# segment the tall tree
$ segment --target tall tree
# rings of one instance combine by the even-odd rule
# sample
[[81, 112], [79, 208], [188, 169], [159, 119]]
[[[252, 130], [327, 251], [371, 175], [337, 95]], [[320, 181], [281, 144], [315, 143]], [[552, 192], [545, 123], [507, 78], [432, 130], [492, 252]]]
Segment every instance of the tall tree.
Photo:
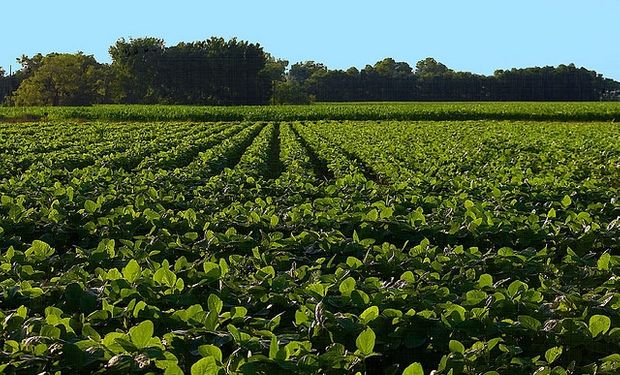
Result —
[[233, 39], [229, 40], [214, 37], [207, 40], [188, 43], [183, 42], [171, 47], [166, 47], [163, 40], [154, 38], [133, 39], [126, 41], [122, 39], [109, 49], [113, 60], [112, 66], [123, 83], [124, 101], [131, 103], [150, 103], [155, 102], [189, 104], [263, 104], [269, 101], [272, 91], [272, 78], [283, 74], [282, 62], [274, 59], [270, 62], [269, 57], [259, 45]]
[[[45, 56], [39, 53], [31, 57], [27, 56], [28, 55], [23, 55], [16, 60], [22, 67], [18, 73], [25, 79], [33, 75], [36, 70], [42, 65], [43, 60]], [[56, 55], [56, 53], [51, 53], [46, 56], [50, 57]]]
[[452, 72], [447, 66], [437, 61], [433, 58], [428, 58], [421, 60], [416, 63], [416, 69], [415, 73], [419, 76], [436, 76], [446, 74]]
[[161, 39], [149, 37], [126, 40], [121, 38], [114, 45], [109, 48], [109, 52], [112, 59], [112, 68], [120, 81], [123, 94], [123, 101], [129, 103], [155, 103], [160, 101], [160, 89], [159, 81], [161, 77], [159, 73], [162, 63], [162, 58], [165, 48], [165, 42]]
[[0, 66], [0, 104], [4, 103], [5, 98], [9, 93], [10, 90], [9, 87], [8, 77], [5, 77], [6, 73], [4, 69]]
[[12, 99], [16, 105], [30, 106], [57, 105], [87, 105], [103, 101], [99, 79], [102, 72], [102, 67], [92, 56], [81, 53], [74, 54], [52, 54], [44, 57], [40, 60], [39, 65], [30, 76], [23, 81], [15, 93]]
[[406, 79], [411, 77], [413, 71], [409, 64], [405, 62], [397, 62], [391, 58], [386, 58], [374, 64], [374, 68], [377, 73], [385, 77]]
[[265, 52], [260, 45], [234, 39], [214, 38], [167, 47], [162, 39], [148, 37], [128, 40], [120, 39], [109, 49], [113, 62], [109, 65], [97, 63], [92, 56], [60, 54], [21, 56], [18, 60], [23, 67], [9, 78], [0, 70], [0, 102], [8, 95], [19, 104], [87, 104], [107, 102], [124, 103], [201, 104], [231, 105], [321, 101], [408, 101], [415, 100], [438, 101], [505, 100], [522, 101], [615, 100], [620, 94], [620, 83], [584, 68], [578, 68], [573, 64], [496, 71], [492, 77], [452, 70], [442, 63], [430, 57], [417, 62], [414, 69], [408, 63], [386, 58], [359, 70], [353, 67], [346, 70], [330, 70], [324, 64], [313, 61], [297, 62], [287, 71], [288, 61], [277, 59]]
[[304, 84], [310, 77], [315, 76], [322, 74], [327, 73], [328, 69], [325, 65], [312, 61], [307, 61], [303, 62], [299, 62], [292, 65], [288, 73], [288, 78], [299, 83]]
[[269, 77], [270, 81], [284, 81], [286, 78], [286, 69], [289, 65], [289, 61], [281, 59], [276, 58], [269, 54], [266, 54], [267, 60], [263, 69], [263, 74]]

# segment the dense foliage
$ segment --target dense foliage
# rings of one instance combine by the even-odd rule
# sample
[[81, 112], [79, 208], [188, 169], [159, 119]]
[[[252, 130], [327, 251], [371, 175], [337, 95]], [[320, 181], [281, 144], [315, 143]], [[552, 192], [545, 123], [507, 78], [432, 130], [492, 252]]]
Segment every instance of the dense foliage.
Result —
[[273, 87], [272, 82], [282, 76], [284, 67], [265, 52], [260, 45], [234, 39], [226, 40], [214, 37], [207, 40], [167, 47], [163, 40], [155, 38], [121, 39], [109, 48], [112, 64], [98, 64], [94, 57], [81, 54], [61, 54], [53, 53], [46, 56], [39, 54], [32, 57], [24, 56], [19, 60], [23, 67], [16, 75], [13, 81], [7, 81], [7, 87], [2, 88], [4, 79], [0, 76], [0, 103], [11, 89], [17, 89], [9, 98], [9, 103], [20, 106], [53, 105], [85, 105], [101, 103], [176, 104], [246, 105], [255, 104], [267, 104], [272, 96]]
[[345, 71], [339, 70], [329, 70], [321, 64], [310, 62], [294, 64], [288, 74], [288, 81], [300, 84], [302, 91], [320, 101], [332, 102], [353, 101], [580, 101], [617, 100], [620, 93], [620, 83], [602, 76], [594, 71], [578, 68], [574, 64], [552, 67], [500, 70], [490, 76], [454, 71], [434, 59], [429, 58], [419, 61], [414, 69], [405, 62], [397, 62], [389, 57], [372, 65], [368, 65], [361, 70], [351, 68]]
[[51, 122], [0, 124], [0, 323], [0, 371], [7, 373], [62, 373], [271, 374], [300, 373], [437, 374], [617, 374], [620, 370], [620, 143], [620, 126], [610, 123], [506, 122], [317, 121], [242, 121], [198, 123]]
[[14, 94], [12, 98], [13, 103], [18, 106], [54, 106], [95, 104], [105, 102], [108, 83], [111, 79], [106, 79], [105, 66], [99, 63], [91, 56], [80, 54], [51, 54], [41, 59], [40, 64], [28, 79], [24, 80]]
[[162, 39], [147, 37], [126, 40], [121, 38], [109, 48], [112, 64], [98, 64], [92, 56], [51, 53], [46, 56], [40, 54], [18, 58], [23, 68], [11, 77], [5, 77], [0, 67], [0, 102], [19, 105], [81, 105], [103, 103], [132, 104], [168, 104], [245, 105], [275, 103], [304, 104], [316, 100], [324, 102], [379, 101], [583, 101], [620, 100], [620, 83], [591, 70], [572, 64], [497, 71], [491, 76], [455, 71], [431, 57], [418, 61], [414, 68], [406, 62], [398, 62], [391, 58], [386, 58], [362, 69], [330, 70], [325, 65], [312, 61], [299, 62], [291, 65], [287, 72], [288, 61], [277, 59], [265, 52], [259, 44], [213, 37], [203, 41], [183, 42], [168, 47]]
[[611, 102], [601, 103], [498, 103], [391, 103], [319, 104], [303, 106], [286, 105], [280, 106], [237, 106], [233, 107], [211, 106], [112, 105], [85, 107], [0, 107], [0, 121], [65, 120], [138, 121], [247, 121], [366, 120], [475, 120], [479, 119], [496, 120], [592, 121], [620, 121], [620, 103]]
[[113, 60], [112, 67], [119, 75], [119, 83], [122, 87], [122, 98], [116, 98], [115, 102], [138, 103], [216, 104], [232, 104], [243, 105], [268, 103], [271, 96], [272, 84], [271, 78], [264, 70], [268, 61], [268, 56], [259, 45], [233, 39], [227, 41], [222, 38], [212, 38], [208, 40], [190, 43], [183, 42], [171, 47], [166, 47], [163, 40], [152, 38], [143, 38], [126, 41], [122, 39], [109, 49]]
[[5, 102], [6, 97], [7, 97], [16, 90], [20, 83], [20, 79], [15, 75], [9, 74], [11, 72], [7, 72], [0, 66], [0, 105]]

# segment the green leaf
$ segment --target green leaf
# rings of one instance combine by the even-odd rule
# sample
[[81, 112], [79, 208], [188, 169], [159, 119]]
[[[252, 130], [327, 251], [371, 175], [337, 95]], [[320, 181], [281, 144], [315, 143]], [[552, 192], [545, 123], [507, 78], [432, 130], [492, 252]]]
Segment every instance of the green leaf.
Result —
[[92, 214], [93, 213], [99, 208], [98, 204], [91, 200], [86, 200], [84, 207], [87, 212]]
[[[150, 187], [147, 192], [150, 197], [154, 199], [158, 199], [158, 193], [156, 189], [152, 187]], [[195, 212], [194, 215], [195, 217]]]
[[182, 375], [184, 374], [181, 368], [176, 364], [171, 364], [167, 366], [164, 372], [164, 375]]
[[471, 290], [466, 293], [466, 301], [463, 302], [463, 305], [476, 305], [478, 304], [487, 298], [487, 294], [483, 291], [473, 289], [475, 290]]
[[600, 256], [597, 262], [597, 266], [599, 270], [609, 270], [609, 266], [611, 258], [611, 255], [606, 252]]
[[526, 315], [521, 315], [517, 318], [523, 327], [534, 331], [538, 331], [542, 327], [542, 323], [538, 320], [530, 316]]
[[178, 278], [175, 284], [175, 285], [174, 289], [180, 292], [185, 288], [185, 285], [183, 279]]
[[611, 319], [604, 315], [593, 315], [589, 321], [589, 329], [593, 337], [597, 337], [601, 334], [605, 334], [610, 329], [611, 325]]
[[279, 349], [277, 337], [274, 334], [271, 338], [271, 340], [269, 350], [269, 358], [274, 359], [275, 359]]
[[309, 320], [308, 316], [302, 311], [298, 310], [295, 313], [295, 324], [297, 325], [301, 325], [304, 323], [309, 321]]
[[442, 316], [449, 322], [447, 323], [453, 324], [463, 322], [466, 318], [466, 314], [467, 310], [461, 306], [457, 304], [451, 304], [446, 307], [444, 312]]
[[339, 288], [340, 293], [344, 296], [350, 296], [353, 291], [354, 291], [356, 286], [356, 282], [354, 278], [350, 277], [348, 277], [340, 283]]
[[496, 198], [502, 197], [501, 196], [502, 192], [497, 187], [493, 187], [492, 192], [493, 196]]
[[25, 255], [32, 256], [38, 260], [43, 260], [48, 258], [55, 253], [55, 249], [45, 242], [38, 240], [34, 240], [31, 247], [25, 251]]
[[111, 332], [106, 334], [101, 343], [109, 350], [117, 354], [124, 352], [123, 347], [119, 344], [118, 340], [127, 340], [127, 335], [123, 333], [117, 332]]
[[211, 262], [204, 262], [203, 265], [204, 272], [206, 273], [206, 278], [209, 280], [213, 281], [219, 279], [221, 275], [221, 271], [219, 265], [215, 263]]
[[323, 297], [326, 295], [327, 291], [326, 285], [324, 285], [320, 283], [313, 283], [306, 286], [306, 289], [310, 291], [315, 293], [321, 297]]
[[449, 348], [450, 352], [455, 353], [459, 353], [463, 354], [465, 352], [465, 348], [463, 344], [459, 341], [455, 340], [450, 340], [449, 343]]
[[[27, 317], [28, 309], [28, 308], [23, 305], [22, 305], [16, 309], [16, 315], [21, 317], [25, 319]], [[62, 312], [60, 309], [54, 308], [53, 309], [59, 313], [58, 315], [62, 314]], [[46, 312], [47, 310], [49, 308], [46, 308]]]
[[553, 347], [549, 349], [545, 352], [545, 357], [546, 361], [550, 364], [554, 362], [562, 353], [563, 351], [563, 347], [559, 346], [560, 347]]
[[222, 362], [222, 358], [223, 358], [221, 350], [216, 346], [207, 344], [199, 346], [198, 351], [202, 357], [214, 357], [218, 362]]
[[516, 280], [509, 285], [507, 289], [508, 293], [508, 295], [514, 298], [520, 291], [523, 291], [528, 289], [528, 285], [522, 281]]
[[366, 356], [372, 354], [374, 349], [376, 336], [374, 332], [371, 328], [366, 328], [363, 332], [362, 331], [356, 339], [356, 346], [362, 355]]
[[394, 209], [390, 207], [386, 207], [381, 210], [380, 217], [381, 219], [385, 219], [393, 217]]
[[139, 349], [147, 347], [150, 341], [153, 336], [154, 330], [154, 325], [150, 320], [146, 320], [134, 327], [129, 330], [129, 337], [131, 338], [131, 342]]
[[236, 306], [238, 307], [232, 307], [231, 310], [231, 318], [236, 318], [234, 317], [242, 318], [246, 316], [248, 311], [247, 308], [240, 306]]
[[154, 362], [155, 362], [156, 367], [159, 369], [165, 369], [169, 367], [173, 367], [178, 365], [179, 361], [177, 357], [173, 354], [169, 352], [164, 352], [160, 355], [158, 355]]
[[421, 364], [417, 362], [415, 362], [411, 364], [403, 371], [402, 375], [424, 375], [424, 372]]
[[266, 267], [262, 267], [259, 271], [261, 277], [264, 278], [274, 278], [276, 274], [275, 270], [273, 266], [264, 266]]
[[406, 271], [400, 276], [400, 280], [404, 281], [411, 284], [415, 282], [415, 277], [412, 271]]
[[257, 212], [253, 211], [252, 211], [249, 216], [250, 222], [255, 223], [259, 223], [260, 221], [260, 216]]
[[514, 254], [514, 252], [512, 248], [508, 247], [503, 247], [499, 249], [498, 248], [497, 254], [501, 256], [508, 257], [513, 256]]
[[104, 239], [99, 242], [97, 249], [97, 253], [103, 254], [107, 254], [109, 258], [114, 258], [115, 254], [115, 240], [111, 239]]
[[215, 294], [211, 294], [208, 298], [208, 306], [209, 310], [215, 312], [217, 315], [221, 312], [223, 307], [223, 303], [221, 299], [216, 295]]
[[161, 217], [161, 215], [155, 211], [149, 208], [146, 208], [143, 213], [146, 218], [150, 221], [159, 220]]
[[166, 267], [162, 265], [153, 275], [153, 280], [163, 285], [167, 286], [171, 288], [174, 287], [177, 279], [176, 275]]
[[228, 272], [229, 268], [227, 263], [225, 259], [224, 258], [220, 258], [219, 263], [218, 261], [219, 267], [220, 275], [226, 275]]
[[567, 195], [565, 195], [561, 201], [562, 206], [565, 208], [569, 207], [571, 205], [572, 201], [572, 199]]
[[203, 318], [204, 327], [208, 330], [212, 331], [216, 329], [219, 324], [219, 314], [214, 311], [209, 311], [209, 312], [204, 320]]
[[[358, 243], [360, 242], [359, 237], [356, 230], [354, 230], [353, 235], [353, 241], [354, 243]], [[348, 260], [347, 263], [348, 265]]]
[[61, 335], [61, 329], [51, 325], [45, 325], [41, 326], [40, 332], [40, 336], [56, 339], [59, 339]]
[[137, 261], [133, 259], [131, 259], [123, 269], [122, 271], [123, 275], [124, 278], [131, 283], [135, 282], [139, 277], [141, 273], [141, 268]]
[[478, 280], [478, 285], [480, 288], [487, 287], [492, 287], [493, 285], [493, 277], [489, 274], [481, 274]]
[[87, 337], [97, 342], [101, 340], [101, 337], [97, 331], [89, 324], [84, 324], [82, 328], [82, 332], [83, 336]]
[[365, 220], [370, 221], [375, 221], [378, 219], [379, 215], [378, 211], [375, 209], [373, 209], [365, 215]]
[[360, 319], [362, 323], [366, 324], [375, 319], [379, 316], [379, 308], [376, 306], [372, 306], [368, 308], [365, 311], [360, 314]]
[[191, 375], [217, 375], [219, 370], [214, 357], [206, 357], [201, 359], [195, 363], [191, 367]]
[[616, 353], [609, 355], [600, 359], [602, 363], [603, 362], [616, 362], [620, 363], [620, 354]]
[[347, 256], [346, 264], [352, 269], [356, 269], [362, 266], [363, 264], [360, 260], [354, 257], [349, 256], [348, 258]]

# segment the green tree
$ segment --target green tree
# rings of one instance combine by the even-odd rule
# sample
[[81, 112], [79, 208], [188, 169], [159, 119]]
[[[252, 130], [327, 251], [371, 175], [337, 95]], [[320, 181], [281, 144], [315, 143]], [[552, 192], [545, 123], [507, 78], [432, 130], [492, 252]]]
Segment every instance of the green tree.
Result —
[[301, 84], [295, 81], [288, 80], [286, 81], [276, 81], [274, 91], [272, 98], [272, 104], [309, 104], [311, 101], [310, 97]]
[[430, 57], [423, 60], [418, 61], [416, 64], [416, 69], [415, 73], [419, 76], [435, 76], [447, 74], [453, 72], [445, 65], [437, 61], [433, 58]]
[[284, 81], [286, 78], [286, 69], [289, 64], [289, 61], [275, 58], [269, 54], [266, 54], [267, 58], [266, 64], [262, 71], [271, 81]]
[[92, 56], [81, 53], [74, 54], [52, 54], [41, 58], [38, 64], [29, 77], [24, 80], [14, 94], [11, 100], [17, 105], [23, 106], [66, 105], [86, 105], [104, 101], [100, 79], [103, 67]]
[[264, 104], [268, 102], [273, 91], [272, 80], [282, 76], [287, 62], [271, 58], [259, 45], [233, 39], [227, 40], [223, 38], [214, 37], [207, 40], [187, 43], [183, 42], [171, 47], [166, 47], [164, 41], [156, 38], [120, 39], [114, 46], [110, 47], [110, 54], [113, 60], [112, 67], [121, 83], [122, 101], [129, 103], [223, 104]]
[[160, 101], [160, 87], [159, 82], [162, 78], [161, 74], [163, 62], [163, 57], [165, 49], [165, 43], [162, 39], [149, 37], [147, 38], [141, 38], [126, 40], [122, 38], [109, 48], [109, 53], [112, 58], [112, 69], [114, 73], [118, 78], [122, 92], [122, 100], [127, 103], [156, 103]]
[[391, 58], [385, 58], [384, 60], [380, 61], [375, 64], [374, 69], [377, 73], [385, 77], [392, 78], [398, 78], [403, 79], [410, 78], [413, 73], [413, 71], [409, 64], [405, 62], [397, 62]]
[[[16, 60], [22, 67], [17, 74], [21, 75], [22, 78], [25, 79], [33, 75], [36, 70], [42, 65], [43, 60], [45, 56], [39, 53], [31, 57], [27, 56], [28, 55], [23, 55]], [[47, 58], [58, 54], [52, 53], [47, 55]]]
[[325, 65], [312, 61], [307, 61], [303, 62], [299, 62], [292, 65], [288, 73], [288, 78], [299, 83], [303, 84], [309, 79], [313, 76], [315, 76], [327, 73], [328, 69]]
[[4, 69], [0, 66], [0, 103], [1, 105], [4, 101], [5, 97], [9, 94], [9, 85], [10, 85], [9, 81], [9, 77], [5, 77], [6, 73]]

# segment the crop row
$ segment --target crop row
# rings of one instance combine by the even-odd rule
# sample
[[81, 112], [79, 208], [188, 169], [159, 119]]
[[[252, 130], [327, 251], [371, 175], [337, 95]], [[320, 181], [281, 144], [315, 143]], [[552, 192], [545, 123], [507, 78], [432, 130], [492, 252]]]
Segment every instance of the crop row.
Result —
[[293, 121], [352, 120], [417, 121], [424, 120], [441, 121], [464, 120], [563, 121], [612, 121], [620, 119], [620, 104], [612, 102], [568, 103], [506, 102], [481, 103], [369, 103], [363, 104], [329, 103], [301, 106], [250, 106], [228, 107], [145, 105], [109, 105], [86, 107], [8, 107], [0, 108], [0, 122], [44, 120], [135, 121]]
[[[0, 156], [14, 169], [0, 177], [0, 343], [0, 370], [9, 373], [74, 372], [199, 373], [419, 373], [512, 374], [617, 373], [620, 369], [620, 276], [619, 127], [608, 124], [484, 122], [326, 122], [185, 124], [113, 124], [102, 134], [88, 125], [49, 124], [40, 128], [26, 124], [2, 125], [0, 135], [12, 148], [0, 150]], [[64, 160], [61, 150], [80, 150], [93, 159], [77, 165]], [[55, 138], [52, 149], [40, 149], [31, 164], [19, 164], [39, 143]]]

